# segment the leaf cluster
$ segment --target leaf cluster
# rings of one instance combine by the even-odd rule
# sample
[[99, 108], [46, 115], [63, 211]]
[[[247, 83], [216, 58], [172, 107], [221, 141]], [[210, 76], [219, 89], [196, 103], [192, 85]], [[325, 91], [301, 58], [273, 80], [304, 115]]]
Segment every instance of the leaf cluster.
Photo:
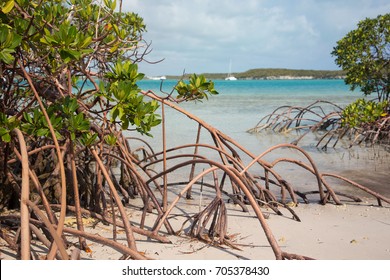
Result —
[[19, 126], [19, 122], [14, 116], [10, 117], [7, 117], [4, 113], [0, 112], [0, 140], [8, 143], [9, 142], [11, 141], [11, 134], [13, 129]]
[[144, 101], [144, 96], [140, 92], [141, 90], [136, 83], [143, 78], [145, 74], [138, 73], [138, 65], [129, 61], [118, 61], [105, 76], [108, 82], [104, 83], [101, 83], [100, 88], [101, 95], [105, 97], [108, 101], [113, 103], [114, 105], [110, 111], [111, 121], [115, 122], [119, 121], [123, 130], [127, 130], [130, 124], [136, 126], [136, 130], [143, 134], [151, 135], [148, 133], [153, 126], [159, 125], [161, 121], [159, 115], [154, 113], [159, 107], [157, 101]]
[[[110, 111], [112, 124], [117, 124], [119, 118], [122, 129], [127, 129], [133, 124], [140, 133], [148, 133], [152, 127], [159, 124], [159, 117], [155, 112], [158, 107], [154, 102], [145, 101], [136, 83], [145, 76], [138, 72], [137, 63], [143, 58], [142, 45], [142, 34], [146, 28], [142, 18], [135, 13], [118, 11], [117, 0], [106, 0], [99, 2], [92, 0], [74, 0], [62, 1], [56, 0], [40, 1], [12, 0], [0, 3], [0, 108], [4, 121], [0, 125], [3, 140], [9, 141], [9, 124], [5, 120], [11, 120], [13, 116], [18, 115], [20, 129], [34, 137], [51, 139], [49, 125], [39, 107], [29, 83], [19, 66], [25, 68], [46, 108], [56, 135], [60, 139], [69, 138], [91, 143], [90, 138], [95, 137], [90, 124], [100, 125], [104, 118], [101, 112]], [[88, 139], [78, 138], [81, 132], [90, 135]], [[100, 110], [96, 109], [96, 104], [100, 105]]]
[[[94, 139], [96, 139], [97, 135], [96, 133], [90, 134], [90, 122], [86, 117], [83, 112], [76, 112], [79, 107], [77, 100], [78, 99], [67, 97], [63, 99], [61, 103], [52, 104], [46, 109], [50, 117], [50, 122], [55, 132], [57, 139], [62, 140], [68, 138], [74, 141], [79, 138], [82, 144], [92, 144]], [[38, 108], [34, 108], [33, 110], [23, 113], [23, 118], [21, 122], [21, 128], [27, 134], [34, 137], [40, 137], [51, 138], [49, 126], [42, 112]]]
[[369, 101], [361, 98], [357, 100], [351, 104], [345, 107], [345, 108], [342, 112], [342, 126], [347, 126], [354, 128], [362, 127], [366, 124], [374, 123], [376, 121], [388, 115], [389, 102], [386, 100], [381, 102]]
[[390, 14], [384, 14], [372, 19], [367, 18], [359, 23], [356, 29], [351, 31], [343, 38], [337, 42], [337, 45], [332, 52], [332, 55], [336, 57], [335, 61], [342, 69], [346, 71], [346, 76], [345, 81], [351, 88], [351, 90], [360, 89], [365, 95], [369, 95], [373, 93], [377, 93], [379, 101], [389, 99], [390, 65]]
[[[133, 130], [149, 135], [152, 127], [160, 124], [161, 118], [156, 112], [159, 106], [156, 101], [146, 100], [137, 84], [145, 76], [138, 69], [138, 63], [148, 51], [148, 45], [142, 40], [142, 35], [146, 28], [142, 18], [138, 14], [122, 11], [116, 0], [106, 0], [98, 2], [93, 0], [52, 0], [44, 1], [13, 0], [0, 3], [0, 80], [1, 84], [0, 101], [0, 110], [7, 120], [16, 114], [21, 121], [19, 128], [30, 135], [42, 139], [52, 137], [49, 128], [52, 124], [57, 138], [74, 140], [88, 131], [92, 135], [97, 132], [101, 141], [105, 139], [104, 131], [120, 130]], [[202, 76], [193, 75], [188, 84], [181, 82], [175, 88], [178, 93], [177, 99], [188, 101], [207, 99], [209, 95], [217, 94], [213, 82], [207, 80]], [[47, 110], [50, 120], [48, 124], [33, 92], [37, 92]], [[2, 131], [8, 141], [8, 129], [4, 123]], [[22, 67], [31, 78], [34, 90], [23, 72]], [[106, 127], [96, 131], [102, 124]]]
[[3, 63], [9, 64], [13, 62], [14, 58], [13, 54], [15, 53], [15, 49], [20, 45], [22, 38], [21, 36], [14, 32], [10, 26], [4, 24], [0, 24], [0, 61], [5, 62]]
[[182, 79], [175, 87], [175, 91], [176, 90], [178, 94], [177, 98], [188, 101], [194, 100], [198, 101], [202, 101], [204, 99], [208, 99], [208, 95], [217, 95], [218, 93], [214, 87], [214, 83], [211, 81], [207, 81], [203, 75], [199, 75], [193, 74], [189, 79], [189, 83], [185, 83]]

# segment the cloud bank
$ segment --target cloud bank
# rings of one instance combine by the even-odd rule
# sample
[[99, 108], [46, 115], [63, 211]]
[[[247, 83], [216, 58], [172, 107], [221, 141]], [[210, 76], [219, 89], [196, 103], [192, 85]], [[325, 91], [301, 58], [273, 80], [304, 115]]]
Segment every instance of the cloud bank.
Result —
[[184, 70], [188, 73], [219, 72], [227, 72], [231, 60], [234, 71], [243, 71], [253, 68], [333, 69], [337, 68], [330, 53], [338, 40], [355, 27], [360, 20], [390, 12], [390, 2], [382, 0], [298, 0], [291, 1], [273, 0], [190, 0], [128, 0], [123, 2], [123, 9], [137, 13], [144, 18], [148, 30], [144, 37], [148, 42], [152, 41], [153, 52], [147, 58], [153, 61], [164, 59], [161, 63], [155, 65], [141, 64], [141, 70], [150, 75], [174, 74], [179, 76]]

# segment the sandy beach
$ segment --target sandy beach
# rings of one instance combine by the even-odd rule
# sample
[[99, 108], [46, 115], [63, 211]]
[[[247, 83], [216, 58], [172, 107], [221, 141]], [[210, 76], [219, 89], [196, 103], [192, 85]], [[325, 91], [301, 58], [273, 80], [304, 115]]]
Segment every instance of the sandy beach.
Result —
[[[375, 201], [365, 201], [359, 204], [347, 202], [341, 206], [330, 204], [324, 205], [314, 204], [300, 204], [293, 209], [302, 221], [298, 223], [286, 209], [282, 209], [284, 216], [279, 216], [269, 209], [262, 210], [272, 231], [283, 251], [302, 255], [321, 260], [390, 260], [390, 208], [387, 204], [382, 207], [375, 206]], [[228, 203], [228, 232], [231, 236], [233, 243], [237, 245], [238, 249], [234, 249], [226, 246], [213, 246], [188, 237], [184, 233], [179, 236], [167, 236], [172, 244], [163, 244], [136, 234], [138, 250], [150, 258], [164, 260], [270, 260], [275, 258], [259, 222], [252, 212], [245, 213], [237, 206]], [[82, 252], [81, 259], [111, 260], [118, 259], [123, 255], [111, 248], [91, 241], [86, 241], [93, 253]], [[186, 218], [182, 216], [184, 211], [188, 214], [195, 213], [200, 205], [195, 201], [182, 201], [174, 211], [176, 215], [170, 220], [175, 230], [179, 230]], [[86, 231], [110, 238], [113, 234], [112, 226], [108, 226], [100, 223], [94, 225], [92, 220], [87, 220]], [[1, 259], [16, 259], [15, 255], [7, 249], [2, 242], [1, 247]], [[117, 228], [117, 240], [126, 245], [124, 229]], [[129, 215], [135, 226], [140, 216], [139, 211], [133, 215], [129, 210]], [[151, 220], [155, 218], [153, 212], [147, 216]], [[34, 249], [39, 253], [41, 248], [38, 244]], [[68, 218], [68, 226], [72, 226], [72, 220]], [[184, 230], [190, 225], [187, 223]], [[87, 222], [92, 221], [90, 226]]]
[[[313, 204], [307, 205], [301, 204], [293, 209], [300, 218], [301, 222], [295, 221], [287, 210], [283, 211], [285, 216], [275, 215], [272, 211], [265, 209], [264, 213], [268, 218], [268, 222], [283, 251], [304, 255], [317, 259], [341, 260], [346, 259], [352, 260], [363, 259], [390, 259], [390, 207], [375, 207], [372, 203], [366, 202], [359, 205], [346, 204], [342, 206]], [[140, 239], [137, 248], [151, 258], [168, 260], [177, 259], [194, 259], [201, 260], [236, 259], [247, 260], [266, 259], [270, 260], [274, 259], [273, 252], [266, 239], [259, 222], [253, 213], [243, 213], [240, 208], [231, 205], [229, 209], [228, 232], [233, 236], [233, 240], [241, 250], [236, 250], [225, 246], [221, 247], [210, 246], [204, 243], [185, 237], [169, 237], [173, 244], [161, 244]], [[93, 254], [89, 257], [99, 259], [118, 259], [120, 255], [98, 245], [92, 245]], [[178, 218], [174, 224], [181, 225]], [[186, 205], [189, 209], [198, 207]]]
[[[313, 197], [310, 204], [301, 203], [293, 209], [302, 221], [297, 223], [286, 209], [280, 208], [285, 216], [279, 216], [269, 209], [262, 209], [270, 228], [283, 251], [316, 259], [331, 260], [356, 260], [360, 259], [381, 260], [390, 260], [390, 205], [384, 203], [384, 207], [375, 207], [376, 201], [366, 197], [366, 193], [355, 188], [347, 187], [342, 182], [328, 179], [334, 190], [366, 198], [359, 204], [344, 199], [342, 207], [332, 204], [320, 205], [316, 202], [317, 197]], [[272, 110], [290, 96], [295, 96], [293, 102], [300, 104], [326, 96], [337, 101], [350, 102], [345, 99], [343, 84], [337, 81], [298, 81], [257, 81], [242, 81], [234, 87], [223, 82], [219, 84], [226, 93], [199, 106], [185, 104], [191, 113], [200, 117], [235, 139], [239, 139], [239, 143], [255, 155], [259, 155], [270, 147], [282, 143], [291, 143], [297, 135], [273, 134], [252, 135], [245, 130], [253, 126], [258, 112], [264, 114]], [[249, 207], [249, 213], [242, 212], [241, 208], [228, 202], [228, 198], [224, 197], [228, 212], [228, 233], [237, 249], [224, 246], [213, 246], [188, 237], [185, 233], [189, 230], [190, 223], [186, 224], [180, 236], [168, 236], [163, 227], [159, 233], [168, 237], [172, 244], [162, 244], [136, 234], [137, 250], [149, 258], [161, 260], [238, 260], [273, 260], [275, 257], [262, 228], [253, 211]], [[355, 181], [385, 196], [390, 198], [389, 177], [389, 166], [390, 158], [387, 151], [377, 148], [358, 147], [346, 149], [341, 145], [324, 152], [314, 146], [316, 136], [312, 135], [301, 142], [301, 147], [307, 151], [313, 159], [321, 172], [337, 173]], [[173, 110], [166, 110], [167, 122], [168, 148], [196, 142], [197, 123]], [[199, 208], [199, 188], [193, 200], [181, 200], [172, 213], [169, 220], [175, 231], [180, 230], [184, 221], [206, 207], [216, 193], [204, 194]], [[315, 178], [300, 167], [289, 164], [280, 164], [275, 168], [280, 175], [291, 183], [295, 190], [303, 192], [317, 190]], [[81, 259], [116, 260], [121, 258], [122, 254], [109, 247], [86, 240], [93, 253], [81, 252]], [[86, 217], [84, 231], [113, 239], [113, 227]], [[130, 222], [135, 226], [140, 226], [142, 201], [139, 197], [130, 201], [127, 211]], [[264, 157], [270, 162], [281, 157], [286, 157], [307, 162], [306, 158], [294, 150], [280, 149]], [[145, 139], [157, 151], [162, 150], [161, 129], [152, 132], [155, 137]], [[4, 246], [4, 240], [0, 239], [0, 259], [16, 259], [15, 254]], [[189, 178], [182, 177], [189, 172], [181, 170], [182, 174], [178, 172], [169, 174], [169, 178], [174, 182], [185, 181]], [[150, 230], [156, 219], [156, 211], [147, 215], [145, 228]], [[117, 241], [126, 245], [124, 229], [117, 228], [116, 233]], [[204, 148], [200, 153], [214, 160], [219, 156]], [[45, 247], [38, 243], [33, 248], [41, 256], [45, 256]], [[76, 227], [75, 219], [70, 215], [66, 221], [66, 227]], [[202, 132], [201, 142], [208, 144], [213, 140]], [[170, 189], [170, 203], [181, 187]], [[242, 160], [246, 165], [253, 160], [240, 153]], [[77, 246], [77, 238], [67, 238], [72, 242]], [[266, 87], [275, 90], [262, 92]], [[155, 171], [161, 170], [161, 166], [156, 165]], [[71, 245], [68, 250], [69, 254], [75, 246]], [[186, 149], [178, 153], [187, 153]], [[277, 187], [275, 193], [280, 193]]]

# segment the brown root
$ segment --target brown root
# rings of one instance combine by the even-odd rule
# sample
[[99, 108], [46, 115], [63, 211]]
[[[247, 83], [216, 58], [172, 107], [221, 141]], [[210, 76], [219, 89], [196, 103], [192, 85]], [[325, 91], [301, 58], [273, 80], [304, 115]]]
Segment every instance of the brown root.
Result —
[[[166, 139], [162, 151], [156, 152], [144, 140], [125, 136], [120, 132], [115, 132], [118, 140], [115, 146], [108, 146], [102, 142], [88, 149], [65, 143], [60, 149], [62, 158], [66, 162], [42, 166], [36, 162], [44, 158], [48, 162], [56, 162], [57, 146], [47, 143], [38, 144], [21, 154], [15, 148], [8, 158], [8, 183], [13, 182], [13, 189], [21, 195], [27, 175], [33, 187], [23, 201], [32, 213], [31, 217], [7, 215], [0, 218], [1, 223], [13, 223], [36, 237], [47, 248], [48, 256], [38, 256], [34, 250], [30, 253], [25, 249], [30, 247], [29, 240], [22, 248], [24, 258], [45, 258], [76, 259], [80, 257], [78, 250], [69, 246], [64, 233], [79, 239], [79, 249], [89, 252], [90, 248], [86, 245], [85, 240], [91, 240], [109, 246], [123, 254], [124, 258], [143, 259], [148, 258], [137, 250], [135, 233], [168, 244], [170, 238], [162, 235], [163, 226], [168, 234], [179, 234], [183, 232], [191, 237], [215, 246], [227, 246], [237, 249], [228, 232], [229, 211], [226, 204], [230, 202], [240, 205], [243, 211], [253, 211], [276, 259], [311, 259], [307, 257], [282, 251], [267, 222], [262, 207], [268, 207], [278, 215], [283, 215], [279, 208], [287, 209], [295, 221], [301, 221], [291, 206], [302, 202], [309, 203], [308, 195], [316, 196], [322, 204], [332, 202], [342, 204], [340, 197], [347, 197], [358, 203], [361, 199], [349, 194], [342, 194], [335, 190], [325, 179], [329, 177], [336, 178], [364, 191], [378, 200], [379, 204], [390, 203], [389, 199], [344, 177], [320, 172], [312, 158], [303, 149], [291, 144], [277, 145], [256, 156], [240, 144], [169, 100], [163, 99], [150, 92], [144, 92], [145, 96], [164, 103], [164, 107], [176, 110], [195, 121], [198, 130], [193, 143], [167, 149]], [[276, 169], [280, 164], [291, 164], [310, 174], [318, 187], [311, 191], [300, 190]], [[200, 199], [199, 211], [193, 214], [187, 213], [181, 229], [174, 228], [170, 220], [182, 199]], [[96, 218], [99, 222], [113, 224], [114, 233], [111, 239], [93, 235], [83, 224], [84, 215]], [[312, 107], [300, 109], [294, 120], [286, 121], [282, 128], [291, 129], [293, 122], [298, 127], [304, 126], [304, 113], [319, 114]], [[300, 154], [301, 158], [279, 158], [268, 162], [265, 157], [280, 149], [293, 149]], [[59, 210], [75, 216], [78, 230], [64, 225], [64, 219], [57, 220], [55, 214]], [[116, 241], [116, 227], [125, 228], [127, 247]], [[13, 242], [9, 234], [2, 230], [0, 237], [6, 241], [11, 249], [16, 249], [20, 240]], [[71, 183], [64, 191], [61, 182], [61, 169], [68, 175], [64, 178]], [[138, 227], [131, 220], [136, 211], [141, 215]], [[139, 197], [142, 205], [128, 207], [134, 198]], [[211, 202], [202, 203], [203, 192], [209, 196]], [[148, 213], [153, 213], [155, 218], [151, 221], [147, 219]], [[20, 144], [27, 137], [18, 134]], [[142, 147], [132, 142], [141, 143]]]
[[358, 128], [354, 128], [347, 125], [343, 126], [341, 120], [342, 108], [331, 102], [318, 100], [305, 107], [285, 106], [279, 107], [269, 114], [264, 117], [252, 128], [247, 131], [250, 133], [259, 133], [266, 130], [271, 130], [275, 132], [290, 132], [294, 131], [299, 132], [299, 137], [291, 142], [296, 146], [304, 137], [310, 133], [319, 133], [320, 137], [315, 146], [325, 150], [330, 146], [335, 147], [341, 139], [347, 138], [350, 146], [363, 144], [370, 145], [379, 144], [387, 146], [390, 144], [390, 117], [386, 116], [370, 124], [366, 124], [362, 127]]

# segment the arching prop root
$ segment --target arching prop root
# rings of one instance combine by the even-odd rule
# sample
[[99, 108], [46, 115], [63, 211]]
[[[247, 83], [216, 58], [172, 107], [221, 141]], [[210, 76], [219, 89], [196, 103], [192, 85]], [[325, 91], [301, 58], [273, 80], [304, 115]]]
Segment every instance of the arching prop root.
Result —
[[337, 125], [340, 119], [340, 113], [342, 108], [331, 102], [318, 100], [305, 107], [289, 106], [280, 106], [271, 113], [260, 119], [256, 125], [247, 132], [256, 133], [266, 129], [271, 129], [276, 132], [287, 132], [295, 130], [333, 130]]
[[[186, 222], [193, 221], [188, 234], [202, 238], [213, 238], [210, 242], [222, 243], [225, 219], [220, 217], [220, 195], [226, 195], [230, 199], [234, 197], [233, 201], [239, 201], [250, 205], [256, 211], [260, 210], [256, 206], [267, 205], [278, 211], [276, 205], [282, 205], [290, 211], [294, 219], [299, 220], [299, 218], [287, 202], [292, 201], [294, 205], [298, 203], [297, 195], [303, 198], [305, 202], [309, 202], [304, 192], [293, 188], [292, 184], [276, 171], [274, 167], [282, 162], [286, 162], [300, 167], [312, 174], [314, 179], [317, 183], [320, 203], [326, 204], [332, 199], [337, 205], [342, 203], [339, 195], [348, 197], [359, 203], [360, 199], [350, 195], [337, 193], [325, 180], [325, 176], [332, 176], [328, 174], [321, 174], [311, 157], [302, 149], [294, 145], [284, 144], [273, 147], [256, 157], [238, 143], [188, 112], [179, 107], [174, 103], [164, 100], [164, 104], [184, 114], [191, 119], [197, 122], [199, 126], [195, 144], [191, 144], [165, 150], [138, 161], [139, 166], [147, 170], [151, 165], [155, 165], [156, 173], [148, 182], [154, 181], [166, 174], [172, 174], [169, 178], [174, 178], [177, 171], [184, 173], [183, 169], [190, 170], [187, 184], [168, 209], [171, 209], [186, 192], [188, 197], [192, 196], [187, 194], [195, 184], [214, 189], [217, 197], [207, 207]], [[287, 148], [297, 150], [301, 153], [307, 163], [297, 159], [283, 158], [270, 162], [263, 159], [265, 155], [279, 148]], [[275, 253], [276, 258], [281, 258], [280, 249], [273, 237], [261, 213], [257, 213], [259, 219], [265, 233]], [[209, 173], [212, 169], [215, 174], [218, 170], [224, 172], [217, 179], [215, 175], [207, 181], [205, 177], [204, 167], [198, 165], [206, 162], [210, 167]], [[200, 135], [205, 129], [214, 145], [206, 143], [199, 143]], [[276, 195], [270, 189], [271, 185], [276, 186], [282, 192], [281, 203], [275, 203]], [[366, 188], [366, 192], [381, 201], [389, 203], [388, 199]], [[158, 172], [158, 165], [162, 163], [161, 156], [164, 152], [167, 168]], [[213, 222], [206, 231], [206, 224], [212, 217], [221, 223], [217, 228]], [[160, 101], [160, 97], [156, 97], [153, 93], [147, 92], [147, 96]], [[212, 158], [219, 158], [218, 163], [207, 159], [209, 154], [213, 154]], [[250, 160], [250, 164], [244, 164], [243, 157]], [[177, 181], [176, 186], [183, 185], [186, 181]], [[194, 175], [194, 170], [199, 170], [198, 177]], [[175, 186], [175, 182], [170, 180], [170, 186]], [[194, 153], [185, 152], [192, 148]], [[151, 157], [160, 159], [153, 161]], [[257, 175], [262, 171], [264, 175]], [[184, 160], [178, 164], [179, 160]], [[215, 231], [219, 234], [214, 235]]]
[[254, 127], [248, 130], [249, 133], [260, 133], [266, 130], [271, 130], [278, 133], [283, 133], [295, 131], [299, 136], [291, 142], [296, 145], [309, 133], [318, 133], [319, 139], [315, 145], [325, 150], [329, 146], [335, 147], [339, 143], [341, 139], [348, 139], [350, 146], [357, 145], [363, 143], [372, 145], [378, 143], [387, 146], [390, 144], [390, 116], [384, 117], [373, 123], [367, 124], [360, 128], [354, 128], [347, 125], [342, 125], [341, 117], [343, 109], [339, 106], [331, 102], [318, 100], [305, 107], [287, 106], [280, 106], [271, 113], [260, 119]]
[[[29, 209], [30, 216], [1, 214], [0, 224], [13, 232], [1, 231], [0, 237], [8, 243], [10, 248], [20, 253], [19, 227], [27, 232], [47, 248], [47, 254], [38, 254], [31, 246], [31, 240], [22, 246], [24, 258], [57, 259], [79, 259], [78, 251], [66, 240], [72, 237], [78, 240], [78, 248], [88, 252], [85, 239], [106, 245], [123, 254], [124, 258], [143, 259], [148, 258], [137, 251], [135, 233], [168, 244], [169, 238], [161, 234], [164, 228], [168, 234], [180, 234], [189, 223], [185, 233], [210, 244], [237, 248], [228, 232], [229, 210], [225, 202], [231, 201], [240, 206], [243, 211], [253, 212], [274, 254], [276, 259], [310, 259], [303, 256], [282, 251], [271, 230], [260, 207], [268, 207], [278, 215], [283, 215], [279, 208], [286, 208], [295, 220], [301, 220], [292, 208], [301, 201], [309, 203], [308, 195], [316, 195], [321, 203], [342, 204], [341, 195], [359, 203], [359, 198], [333, 190], [326, 178], [331, 177], [341, 180], [372, 195], [381, 204], [390, 200], [348, 179], [336, 175], [320, 172], [314, 162], [304, 150], [292, 144], [277, 145], [256, 156], [238, 143], [208, 124], [181, 108], [175, 103], [149, 92], [143, 92], [146, 96], [160, 102], [164, 101], [164, 106], [178, 111], [196, 122], [197, 132], [193, 143], [171, 148], [167, 138], [162, 152], [156, 152], [144, 140], [125, 136], [121, 131], [116, 131], [115, 126], [109, 127], [116, 138], [116, 143], [110, 146], [102, 142], [87, 149], [74, 146], [65, 141], [59, 148], [65, 161], [61, 169], [56, 159], [58, 148], [50, 143], [29, 143], [27, 151], [20, 154], [17, 149], [7, 155], [7, 175], [4, 181], [20, 195], [27, 181], [31, 184], [29, 194], [22, 201]], [[277, 168], [282, 164], [290, 164], [300, 168], [311, 175], [317, 186], [314, 190], [309, 191], [297, 189]], [[182, 229], [174, 228], [169, 221], [179, 201], [185, 198], [201, 201], [198, 213], [187, 214]], [[93, 217], [99, 221], [113, 225], [113, 237], [109, 238], [94, 236], [83, 222], [85, 216]], [[68, 210], [67, 216], [76, 216], [77, 230], [64, 225], [60, 226], [55, 214], [55, 212]], [[293, 149], [299, 154], [300, 158], [281, 158], [269, 161], [264, 158], [280, 149]], [[125, 245], [116, 239], [116, 227], [125, 228]], [[60, 169], [65, 170], [67, 186], [66, 192], [62, 187]], [[127, 207], [135, 197], [141, 198], [141, 205]], [[202, 195], [207, 195], [210, 202], [202, 203]], [[138, 221], [133, 221], [137, 210], [141, 215]], [[155, 213], [154, 220], [147, 219], [149, 212]], [[78, 192], [79, 202], [71, 197]], [[18, 135], [21, 144], [24, 135]]]
[[183, 224], [181, 229], [177, 233], [179, 236], [183, 230], [184, 226], [189, 222], [191, 224], [187, 234], [192, 237], [196, 238], [212, 245], [227, 245], [231, 247], [237, 248], [231, 243], [230, 238], [227, 234], [227, 211], [224, 202], [221, 198], [214, 198], [214, 200], [205, 208], [203, 210], [187, 219]]

